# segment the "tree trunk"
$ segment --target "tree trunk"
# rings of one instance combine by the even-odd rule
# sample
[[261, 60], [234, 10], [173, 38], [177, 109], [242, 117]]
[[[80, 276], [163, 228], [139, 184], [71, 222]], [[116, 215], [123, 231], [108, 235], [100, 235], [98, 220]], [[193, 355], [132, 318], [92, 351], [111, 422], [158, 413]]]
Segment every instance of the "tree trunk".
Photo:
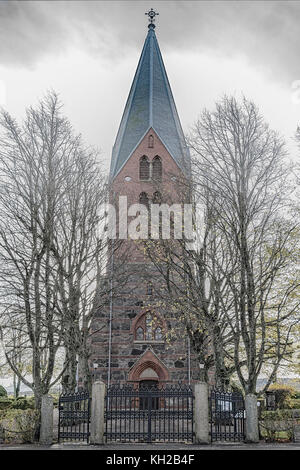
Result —
[[83, 351], [83, 353], [79, 355], [78, 362], [78, 369], [79, 385], [81, 389], [87, 390], [91, 392], [92, 382], [92, 376], [91, 372], [89, 368], [88, 358], [89, 356], [87, 351]]
[[62, 378], [62, 393], [74, 393], [76, 389], [77, 384], [76, 379], [77, 365], [76, 352], [73, 348], [69, 350], [67, 348], [66, 350], [64, 366], [64, 372]]
[[20, 378], [14, 373], [13, 376], [13, 381], [14, 393], [14, 397], [17, 398], [19, 397], [21, 382]]
[[223, 347], [221, 341], [220, 335], [218, 333], [218, 326], [217, 331], [213, 328], [212, 334], [212, 338], [214, 358], [215, 378], [215, 385], [222, 390], [226, 390], [228, 388], [230, 381], [230, 371], [226, 367], [224, 361]]

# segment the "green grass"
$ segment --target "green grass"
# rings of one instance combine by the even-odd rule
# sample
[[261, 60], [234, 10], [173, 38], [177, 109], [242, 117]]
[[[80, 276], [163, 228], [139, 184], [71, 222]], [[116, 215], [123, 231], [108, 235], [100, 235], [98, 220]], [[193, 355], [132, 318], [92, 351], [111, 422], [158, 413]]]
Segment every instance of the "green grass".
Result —
[[[275, 441], [290, 441], [290, 439], [289, 435], [287, 431], [276, 431], [275, 434]], [[261, 437], [267, 440], [269, 439], [267, 434], [266, 430], [261, 430]]]

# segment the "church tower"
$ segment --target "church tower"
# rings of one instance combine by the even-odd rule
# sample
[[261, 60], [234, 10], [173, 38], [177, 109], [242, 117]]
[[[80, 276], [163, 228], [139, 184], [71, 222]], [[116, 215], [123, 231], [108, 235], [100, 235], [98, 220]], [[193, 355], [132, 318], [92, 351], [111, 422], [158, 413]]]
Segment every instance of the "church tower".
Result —
[[[105, 308], [99, 310], [92, 323], [91, 358], [91, 366], [94, 370], [94, 378], [102, 380], [108, 384], [115, 383], [152, 384], [176, 383], [180, 381], [187, 383], [198, 379], [198, 366], [191, 353], [188, 338], [183, 327], [176, 325], [178, 334], [171, 341], [167, 340], [168, 333], [174, 328], [174, 319], [160, 309], [160, 300], [156, 290], [160, 286], [159, 275], [152, 263], [136, 245], [134, 240], [124, 240], [125, 246], [115, 253], [108, 270], [112, 275], [122, 264], [123, 272], [129, 276], [120, 286], [116, 285], [116, 277], [112, 276], [112, 282], [117, 295], [111, 295]], [[149, 19], [148, 32], [129, 94], [113, 148], [110, 171], [110, 202], [120, 201], [120, 197], [127, 196], [127, 207], [138, 202], [147, 206], [150, 202], [158, 202], [166, 193], [174, 204], [179, 197], [176, 185], [176, 178], [190, 178], [190, 158], [169, 82], [156, 36], [154, 22], [156, 13], [152, 10], [148, 13]]]

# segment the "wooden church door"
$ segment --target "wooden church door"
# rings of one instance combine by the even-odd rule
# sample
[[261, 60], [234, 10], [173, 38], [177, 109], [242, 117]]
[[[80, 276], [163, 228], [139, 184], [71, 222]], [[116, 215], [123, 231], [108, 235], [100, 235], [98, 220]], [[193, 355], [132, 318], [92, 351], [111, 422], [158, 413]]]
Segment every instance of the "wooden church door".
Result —
[[145, 392], [145, 396], [140, 396], [139, 406], [141, 410], [151, 409], [155, 410], [159, 409], [159, 397], [155, 397], [151, 396], [151, 390], [156, 389], [158, 389], [158, 381], [154, 380], [143, 380], [139, 382], [139, 387], [140, 391], [144, 390]]

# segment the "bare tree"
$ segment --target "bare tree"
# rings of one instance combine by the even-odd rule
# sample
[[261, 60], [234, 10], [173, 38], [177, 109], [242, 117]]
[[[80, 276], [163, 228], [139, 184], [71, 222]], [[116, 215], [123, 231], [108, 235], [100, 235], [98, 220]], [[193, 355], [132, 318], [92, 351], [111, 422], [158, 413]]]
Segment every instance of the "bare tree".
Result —
[[[294, 255], [295, 241], [293, 234], [297, 226], [289, 214], [292, 184], [290, 170], [282, 139], [265, 124], [255, 105], [244, 98], [240, 104], [235, 98], [225, 96], [217, 106], [214, 112], [204, 111], [194, 128], [189, 140], [194, 156], [194, 182], [199, 196], [212, 205], [214, 214], [214, 231], [222, 242], [210, 256], [229, 285], [232, 303], [229, 309], [227, 302], [222, 305], [224, 297], [219, 298], [233, 342], [233, 349], [226, 352], [234, 363], [239, 380], [246, 393], [255, 393], [258, 376], [267, 362], [273, 365], [269, 374], [268, 384], [284, 358], [290, 355], [291, 332], [298, 321], [297, 312], [300, 301], [293, 295], [299, 285]], [[230, 262], [224, 264], [224, 256]]]
[[[215, 384], [221, 387], [227, 387], [235, 367], [227, 352], [230, 348], [233, 340], [231, 332], [228, 328], [228, 321], [224, 313], [224, 304], [230, 311], [232, 300], [229, 292], [229, 288], [224, 272], [218, 269], [219, 265], [212, 254], [220, 256], [221, 249], [220, 242], [213, 231], [212, 219], [213, 215], [208, 206], [201, 218], [201, 223], [205, 222], [205, 228], [194, 223], [196, 240], [191, 244], [183, 232], [181, 239], [161, 239], [157, 241], [150, 240], [144, 243], [145, 250], [160, 276], [159, 288], [154, 282], [153, 286], [161, 299], [160, 308], [170, 312], [179, 325], [184, 325], [190, 341], [192, 352], [196, 355], [201, 371], [202, 379], [208, 380], [208, 374], [213, 372]], [[226, 270], [224, 252], [222, 268]], [[182, 334], [182, 330], [179, 326], [177, 334]]]
[[90, 373], [88, 361], [89, 355], [88, 341], [91, 322], [95, 309], [99, 308], [99, 299], [102, 293], [106, 292], [107, 284], [104, 280], [107, 252], [106, 242], [103, 236], [103, 224], [104, 212], [100, 210], [104, 205], [106, 197], [106, 182], [93, 154], [88, 155], [84, 152], [77, 152], [73, 159], [73, 168], [65, 177], [68, 190], [65, 194], [57, 219], [58, 228], [53, 237], [52, 251], [58, 266], [58, 275], [56, 287], [59, 297], [58, 306], [63, 320], [64, 344], [66, 353], [63, 377], [63, 390], [74, 391], [77, 384], [76, 373], [80, 378], [81, 386], [88, 386], [90, 382]]
[[[1, 179], [0, 196], [1, 218], [0, 224], [1, 272], [0, 277], [2, 338], [7, 360], [11, 368], [22, 381], [34, 391], [37, 407], [40, 406], [41, 395], [48, 392], [49, 388], [63, 376], [71, 375], [70, 380], [73, 389], [76, 376], [76, 357], [83, 358], [83, 375], [87, 373], [86, 347], [89, 323], [94, 306], [95, 286], [99, 286], [101, 267], [105, 250], [101, 235], [101, 215], [100, 206], [106, 195], [106, 184], [96, 160], [96, 154], [84, 147], [79, 136], [74, 135], [70, 122], [61, 114], [61, 105], [55, 93], [50, 93], [34, 108], [28, 108], [23, 126], [19, 127], [6, 111], [1, 113], [0, 163]], [[12, 331], [21, 331], [32, 360], [32, 383], [14, 360], [16, 356], [11, 339], [14, 335], [7, 332], [8, 327]], [[61, 348], [65, 348], [65, 364], [59, 374], [55, 373], [55, 361]]]
[[[7, 318], [9, 325], [3, 328], [1, 332], [2, 336], [5, 337], [6, 349], [10, 350], [10, 355], [12, 363], [16, 365], [18, 369], [23, 375], [30, 374], [32, 370], [31, 365], [30, 355], [28, 352], [28, 343], [26, 340], [26, 336], [23, 334], [24, 328], [17, 328], [15, 324], [12, 329], [12, 324], [16, 318]], [[18, 398], [21, 387], [21, 379], [11, 368], [5, 356], [5, 352], [1, 347], [0, 360], [0, 373], [2, 377], [12, 379], [13, 385], [14, 397]]]
[[[42, 394], [48, 392], [52, 382], [56, 354], [62, 339], [62, 327], [57, 310], [57, 295], [53, 287], [55, 279], [55, 261], [51, 255], [51, 247], [56, 209], [61, 196], [55, 191], [58, 185], [57, 168], [61, 167], [65, 154], [69, 154], [74, 150], [76, 143], [70, 140], [70, 125], [58, 116], [58, 104], [56, 96], [50, 95], [40, 103], [37, 109], [29, 108], [23, 126], [19, 127], [9, 114], [3, 111], [1, 115], [1, 127], [0, 152], [1, 174], [0, 202], [1, 208], [0, 244], [1, 267], [2, 327], [9, 324], [5, 319], [7, 315], [14, 318], [12, 328], [19, 329], [26, 325], [27, 340], [32, 350], [32, 384], [13, 361], [14, 352], [4, 341], [7, 360], [12, 369], [26, 385], [33, 389], [35, 395], [37, 408], [39, 408]], [[42, 370], [42, 362], [46, 354], [47, 358], [46, 368]]]

